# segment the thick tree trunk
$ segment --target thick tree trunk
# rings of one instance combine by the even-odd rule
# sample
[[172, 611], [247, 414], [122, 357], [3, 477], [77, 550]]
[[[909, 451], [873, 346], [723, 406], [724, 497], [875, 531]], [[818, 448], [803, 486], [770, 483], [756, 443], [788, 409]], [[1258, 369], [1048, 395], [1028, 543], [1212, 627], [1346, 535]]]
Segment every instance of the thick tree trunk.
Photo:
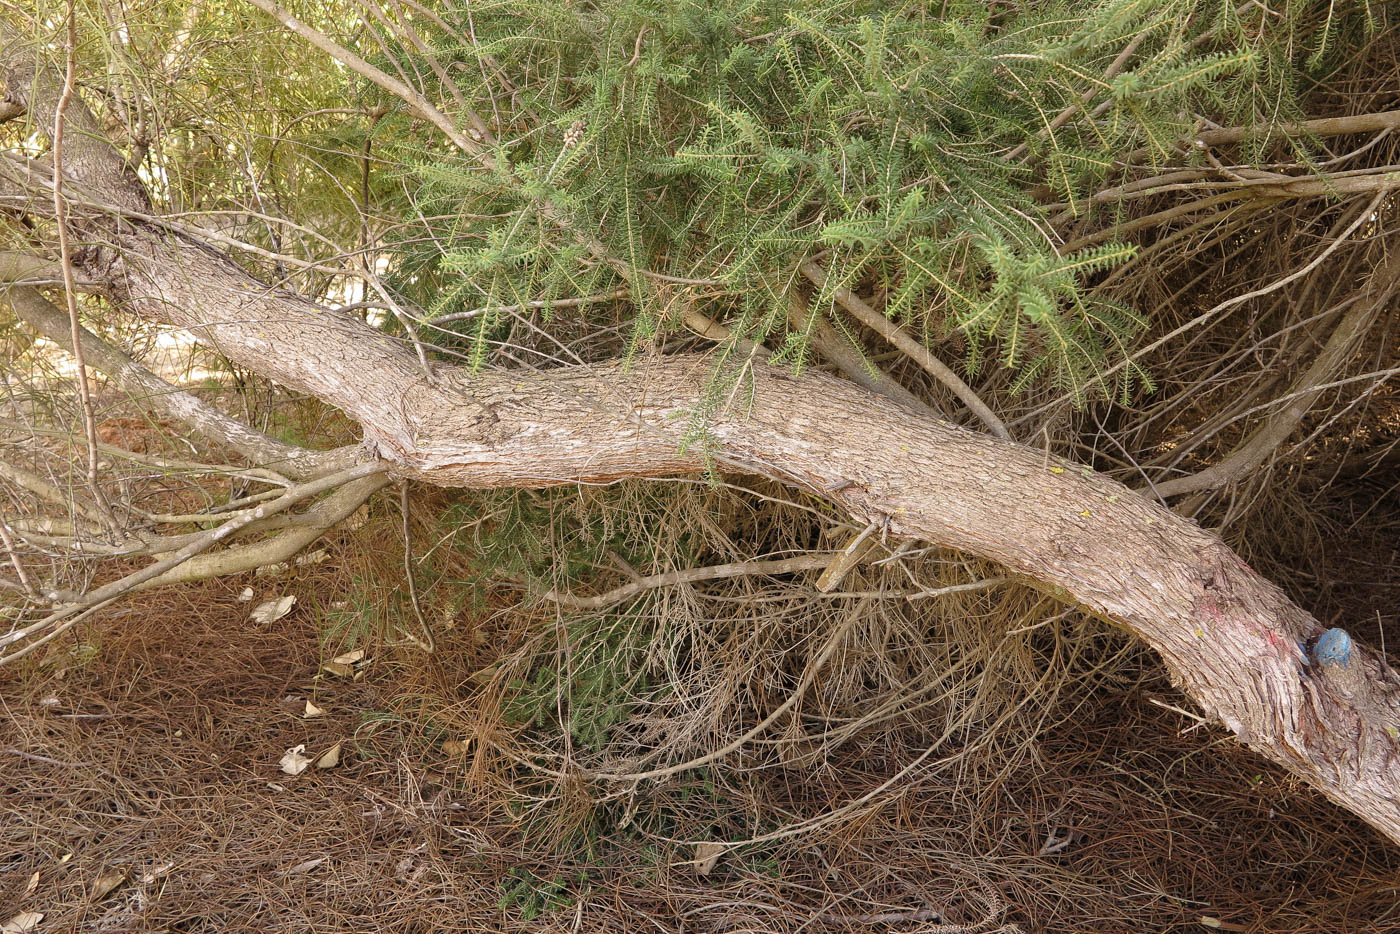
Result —
[[[926, 417], [849, 383], [820, 376], [797, 379], [755, 364], [723, 408], [707, 415], [707, 452], [726, 468], [769, 477], [832, 499], [858, 518], [879, 523], [889, 535], [925, 540], [995, 560], [1058, 595], [1133, 630], [1157, 650], [1185, 691], [1247, 744], [1297, 774], [1400, 843], [1400, 683], [1373, 654], [1358, 647], [1347, 665], [1308, 665], [1299, 643], [1322, 633], [1321, 625], [1248, 567], [1214, 535], [1087, 468]], [[89, 215], [82, 239], [108, 245], [79, 257], [86, 276], [111, 283], [116, 296], [148, 319], [186, 329], [243, 366], [337, 406], [364, 426], [369, 454], [385, 459], [399, 475], [446, 485], [485, 487], [597, 483], [698, 471], [703, 460], [683, 444], [705, 402], [710, 369], [704, 358], [677, 357], [549, 371], [468, 373], [446, 367], [429, 376], [403, 348], [360, 322], [266, 285], [196, 240], [130, 214], [148, 210], [128, 177], [98, 158], [75, 163], [75, 182], [128, 212], [124, 219]], [[0, 192], [43, 185], [0, 164]]]
[[[1359, 646], [1347, 667], [1310, 665], [1299, 645], [1324, 629], [1209, 532], [1086, 467], [931, 419], [845, 381], [819, 376], [795, 379], [764, 365], [753, 366], [727, 405], [707, 421], [709, 455], [728, 469], [770, 477], [834, 500], [860, 520], [876, 521], [893, 536], [924, 540], [993, 559], [1063, 598], [1131, 629], [1159, 651], [1179, 685], [1246, 744], [1285, 766], [1400, 843], [1400, 680]], [[267, 288], [212, 252], [144, 229], [116, 234], [128, 298], [148, 316], [190, 330], [241, 364], [283, 384], [314, 393], [362, 423], [370, 447], [402, 476], [453, 486], [488, 487], [596, 483], [701, 470], [701, 454], [682, 451], [712, 373], [703, 357], [677, 357], [541, 372], [423, 372], [409, 354], [360, 322]]]

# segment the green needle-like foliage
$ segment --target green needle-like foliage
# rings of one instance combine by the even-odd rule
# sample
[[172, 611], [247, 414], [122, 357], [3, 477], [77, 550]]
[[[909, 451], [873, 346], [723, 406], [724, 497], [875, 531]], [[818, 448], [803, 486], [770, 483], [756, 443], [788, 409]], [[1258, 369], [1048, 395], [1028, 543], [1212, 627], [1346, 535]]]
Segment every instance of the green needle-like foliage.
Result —
[[[634, 344], [674, 329], [687, 301], [727, 324], [737, 340], [761, 340], [785, 329], [799, 262], [817, 256], [832, 275], [810, 304], [842, 325], [832, 297], [838, 286], [875, 293], [887, 315], [926, 335], [962, 332], [971, 370], [990, 358], [1017, 371], [1017, 388], [1043, 377], [1081, 397], [1105, 384], [1104, 371], [1125, 359], [1146, 318], [1092, 293], [1096, 275], [1134, 255], [1124, 242], [1066, 254], [1047, 220], [1055, 212], [1081, 218], [1096, 209], [1089, 196], [1127, 151], [1165, 159], [1203, 113], [1225, 124], [1290, 118], [1294, 76], [1339, 40], [1305, 42], [1308, 22], [1339, 36], [1349, 21], [1321, 5], [1293, 2], [1262, 9], [1193, 0], [1109, 0], [1015, 4], [781, 0], [532, 0], [465, 5], [441, 13], [449, 29], [433, 28], [436, 64], [458, 82], [457, 94], [491, 127], [495, 169], [458, 153], [411, 153], [414, 207], [433, 236], [416, 227], [402, 246], [398, 287], [437, 315], [483, 308], [445, 340], [480, 364], [509, 320], [497, 307], [627, 291], [633, 308]], [[808, 353], [810, 321], [778, 343], [778, 358], [800, 369]], [[1147, 375], [1131, 366], [1119, 369], [1122, 392]], [[426, 65], [398, 53], [404, 72], [428, 73]], [[582, 302], [570, 314], [594, 313]]]

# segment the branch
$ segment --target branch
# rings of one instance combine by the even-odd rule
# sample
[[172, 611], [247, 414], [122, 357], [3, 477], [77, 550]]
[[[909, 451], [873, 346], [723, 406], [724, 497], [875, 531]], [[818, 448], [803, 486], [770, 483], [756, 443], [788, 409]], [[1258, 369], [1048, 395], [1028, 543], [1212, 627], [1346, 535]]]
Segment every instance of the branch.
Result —
[[[1059, 114], [1037, 133], [1037, 137], [1041, 139], [1051, 138], [1056, 130], [1073, 118], [1092, 100], [1102, 92], [1121, 71], [1140, 45], [1150, 35], [1151, 29], [1138, 33], [1119, 54], [1106, 70], [1098, 86], [1093, 86], [1082, 92], [1080, 99], [1065, 107]], [[1013, 161], [1028, 153], [1032, 141], [1026, 140], [1005, 156], [1006, 161]]]
[[[1342, 117], [1322, 118], [1295, 123], [1271, 125], [1263, 124], [1201, 131], [1191, 137], [1191, 142], [1198, 141], [1209, 146], [1222, 146], [1260, 137], [1312, 137], [1321, 138], [1373, 132], [1387, 132], [1400, 129], [1400, 111], [1386, 111]], [[1157, 150], [1145, 147], [1126, 154], [1119, 162], [1123, 164], [1135, 164], [1151, 157]]]
[[1178, 205], [1124, 222], [1111, 225], [1093, 233], [1087, 234], [1065, 244], [1060, 249], [1061, 255], [1066, 255], [1107, 240], [1121, 237], [1125, 234], [1142, 229], [1156, 227], [1182, 216], [1213, 208], [1232, 201], [1247, 201], [1261, 209], [1269, 207], [1273, 202], [1265, 198], [1251, 199], [1248, 192], [1237, 190], [1232, 190]]
[[[495, 160], [480, 143], [461, 133], [453, 122], [415, 89], [372, 65], [320, 32], [301, 22], [271, 0], [247, 0], [252, 4], [280, 21], [286, 27], [358, 74], [403, 100], [446, 135], [454, 145], [476, 158], [489, 169], [497, 169]], [[813, 343], [846, 375], [858, 384], [896, 399], [926, 414], [931, 412], [928, 406], [893, 380], [875, 378], [853, 354], [846, 351], [845, 343], [829, 328], [819, 326]], [[595, 257], [606, 262], [623, 278], [630, 281], [636, 273], [610, 254], [599, 240], [574, 228], [549, 200], [539, 200], [538, 207], [545, 216], [562, 222]], [[480, 139], [490, 142], [492, 137], [484, 122], [470, 107], [462, 107]], [[440, 324], [480, 314], [480, 310], [458, 313], [433, 323]], [[970, 394], [970, 390], [949, 370], [945, 376], [935, 372], [935, 377], [945, 382], [950, 378]], [[624, 294], [629, 290], [623, 289], [613, 294]], [[994, 422], [994, 432], [1001, 422]]]
[[[820, 314], [810, 324], [812, 346], [845, 376], [856, 384], [907, 406], [922, 415], [938, 418], [943, 417], [942, 413], [916, 396], [888, 374], [866, 362], [851, 344]], [[811, 311], [806, 302], [794, 290], [790, 295], [790, 318], [797, 329], [806, 328]]]
[[[89, 331], [80, 328], [80, 340], [89, 364], [107, 374], [116, 386], [215, 443], [233, 449], [257, 465], [276, 466], [295, 477], [306, 478], [345, 468], [355, 458], [355, 448], [349, 447], [328, 451], [314, 451], [281, 442], [251, 428], [153, 374]], [[67, 318], [34, 287], [14, 287], [0, 295], [8, 300], [16, 315], [46, 337], [70, 352], [72, 348]]]
[[1400, 109], [1341, 117], [1322, 118], [1296, 123], [1276, 125], [1258, 125], [1202, 131], [1194, 137], [1208, 145], [1225, 145], [1251, 138], [1277, 136], [1329, 137], [1400, 129]]
[[[1382, 192], [1374, 199], [1371, 209], [1359, 212], [1355, 219], [1315, 257], [1303, 266], [1266, 285], [1226, 299], [1143, 347], [1136, 350], [1126, 359], [1107, 368], [1102, 374], [1103, 379], [1108, 377], [1188, 332], [1196, 329], [1222, 313], [1247, 302], [1270, 294], [1307, 275], [1319, 266], [1368, 220], [1371, 211], [1386, 195]], [[1082, 246], [1090, 238], [1084, 238], [1062, 248], [1063, 253]]]
[[1247, 439], [1221, 461], [1194, 474], [1154, 484], [1155, 493], [1164, 498], [1219, 488], [1239, 479], [1260, 466], [1295, 430], [1323, 392], [1323, 388], [1343, 366], [1380, 312], [1400, 288], [1400, 258], [1393, 257], [1367, 281], [1361, 290], [1367, 298], [1354, 304], [1337, 326], [1311, 366], [1297, 379], [1286, 395], [1291, 401], [1273, 414]]
[[349, 482], [329, 496], [293, 517], [296, 524], [268, 540], [234, 546], [209, 554], [202, 554], [132, 587], [130, 593], [170, 584], [188, 582], [242, 573], [290, 559], [348, 517], [375, 492], [393, 481], [382, 473]]
[[0, 284], [14, 282], [18, 280], [37, 278], [56, 280], [61, 276], [61, 267], [57, 262], [27, 253], [16, 251], [0, 250]]
[[106, 518], [96, 506], [49, 482], [39, 475], [0, 459], [0, 479], [6, 480], [37, 497], [69, 511], [98, 527], [102, 527]]
[[[198, 540], [206, 533], [201, 531], [155, 536], [139, 530], [138, 536], [115, 544], [98, 540], [90, 535], [79, 535], [69, 521], [44, 517], [36, 520], [15, 520], [14, 531], [28, 544], [62, 550], [75, 555], [99, 555], [111, 557], [164, 557]], [[330, 515], [316, 506], [298, 514], [280, 514], [257, 520], [237, 530], [233, 535], [240, 537], [289, 530], [316, 530], [318, 535], [346, 516], [348, 512], [326, 522], [324, 515]], [[286, 490], [278, 489], [233, 501], [241, 505], [231, 508], [229, 502], [202, 514], [178, 515], [143, 514], [143, 518], [155, 523], [204, 524], [226, 520], [257, 508], [258, 504], [278, 499]], [[198, 575], [195, 579], [240, 571], [285, 559], [294, 551], [285, 553], [269, 552], [279, 557], [266, 557], [234, 570]], [[250, 551], [267, 546], [269, 541], [250, 547]], [[314, 538], [303, 541], [302, 547], [311, 542]]]
[[[359, 479], [381, 474], [386, 468], [381, 464], [368, 462], [337, 473], [293, 487], [276, 500], [237, 516], [199, 536], [197, 540], [164, 559], [153, 563], [138, 571], [84, 594], [78, 602], [64, 605], [43, 619], [26, 627], [0, 635], [0, 649], [27, 641], [24, 648], [0, 658], [0, 666], [15, 661], [49, 641], [89, 614], [165, 575], [251, 523], [282, 511], [303, 500]], [[33, 637], [46, 630], [50, 631], [38, 638]]]
[[[849, 290], [838, 286], [833, 293], [837, 302], [861, 322], [911, 358], [937, 380], [957, 395], [998, 438], [1009, 439], [1010, 435], [1005, 425], [974, 391], [945, 364], [932, 355], [926, 348]], [[820, 289], [827, 281], [826, 271], [815, 261], [806, 261], [800, 267], [803, 274]]]
[[[121, 152], [109, 139], [92, 113], [80, 97], [74, 96], [67, 102], [62, 118], [68, 128], [69, 150], [62, 162], [65, 176], [78, 183], [81, 189], [101, 192], [110, 200], [124, 207], [137, 210], [149, 210], [150, 204], [140, 180], [128, 168]], [[63, 80], [50, 66], [40, 65], [21, 52], [18, 43], [8, 48], [8, 59], [0, 57], [0, 75], [6, 82], [8, 101], [28, 111], [35, 125], [50, 131], [59, 122]]]
[[[442, 325], [447, 323], [475, 318], [487, 313], [502, 314], [542, 308], [551, 310], [559, 308], [572, 307], [627, 298], [631, 295], [631, 288], [620, 288], [607, 292], [570, 298], [533, 300], [506, 306], [488, 306], [442, 315], [425, 322], [434, 325]], [[373, 307], [380, 308], [385, 307], [378, 302], [362, 302], [355, 305], [342, 307], [336, 310], [343, 311], [361, 307]]]
[[[367, 62], [362, 58], [296, 18], [271, 0], [247, 0], [254, 6], [278, 20], [288, 29], [355, 72], [404, 101], [421, 116], [435, 126], [459, 149], [482, 160], [492, 161], [483, 146], [461, 132], [452, 121], [419, 92]], [[484, 132], [485, 126], [478, 116], [472, 121], [485, 140], [490, 136]]]
[[684, 583], [758, 575], [776, 575], [823, 568], [831, 562], [832, 554], [819, 553], [778, 560], [738, 562], [706, 567], [678, 570], [644, 577], [596, 596], [578, 597], [566, 591], [552, 589], [545, 594], [544, 598], [575, 609], [586, 610], [601, 609], [626, 600], [647, 590]]
[[87, 479], [92, 498], [104, 515], [108, 528], [115, 534], [119, 525], [99, 481], [98, 441], [91, 380], [84, 358], [77, 301], [76, 278], [73, 262], [72, 232], [69, 221], [67, 200], [63, 191], [64, 169], [68, 131], [67, 112], [76, 94], [77, 81], [76, 66], [77, 30], [75, 0], [67, 0], [65, 43], [65, 71], [58, 101], [55, 107], [51, 133], [51, 154], [54, 170], [52, 198], [59, 245], [63, 290], [69, 322], [70, 344], [76, 367], [74, 377], [87, 447]]

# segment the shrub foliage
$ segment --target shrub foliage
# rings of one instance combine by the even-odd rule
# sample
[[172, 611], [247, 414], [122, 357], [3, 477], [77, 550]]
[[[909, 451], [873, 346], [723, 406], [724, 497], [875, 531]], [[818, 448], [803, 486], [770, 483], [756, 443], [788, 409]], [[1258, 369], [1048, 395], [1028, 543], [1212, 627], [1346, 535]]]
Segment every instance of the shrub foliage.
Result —
[[[1095, 275], [1132, 257], [1133, 247], [1117, 240], [1069, 251], [1048, 218], [1087, 218], [1096, 210], [1092, 196], [1129, 152], [1138, 163], [1170, 156], [1204, 114], [1223, 124], [1259, 124], [1293, 117], [1294, 88], [1308, 67], [1323, 67], [1345, 26], [1336, 12], [1319, 33], [1310, 3], [1285, 3], [1263, 19], [1252, 6], [1173, 0], [990, 4], [966, 0], [926, 3], [618, 0], [596, 3], [544, 0], [463, 7], [438, 24], [435, 47], [412, 56], [400, 50], [392, 67], [452, 75], [459, 98], [493, 125], [491, 170], [460, 154], [400, 152], [411, 167], [413, 209], [432, 234], [415, 225], [405, 241], [398, 285], [436, 315], [478, 313], [454, 321], [443, 341], [468, 348], [478, 364], [510, 318], [502, 308], [579, 296], [624, 294], [631, 300], [632, 347], [676, 329], [686, 308], [697, 307], [731, 327], [734, 349], [778, 335], [778, 359], [802, 368], [819, 315], [848, 328], [832, 311], [836, 288], [872, 291], [886, 314], [931, 341], [958, 335], [970, 370], [992, 360], [1016, 371], [1015, 389], [1044, 376], [1080, 398], [1126, 357], [1146, 313], [1093, 294]], [[809, 288], [796, 267], [814, 256], [833, 274], [809, 296], [812, 314], [792, 316], [792, 292]], [[1124, 367], [1123, 393], [1147, 374]], [[1351, 18], [1364, 30], [1369, 10]]]

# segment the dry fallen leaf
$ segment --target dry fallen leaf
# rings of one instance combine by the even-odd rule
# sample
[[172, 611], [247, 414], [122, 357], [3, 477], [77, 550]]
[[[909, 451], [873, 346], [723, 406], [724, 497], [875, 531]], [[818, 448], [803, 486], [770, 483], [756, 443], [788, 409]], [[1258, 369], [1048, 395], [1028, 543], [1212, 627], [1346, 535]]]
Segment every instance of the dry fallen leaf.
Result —
[[470, 741], [448, 740], [442, 744], [442, 750], [446, 755], [454, 757], [464, 756], [467, 752], [470, 745]]
[[251, 602], [255, 595], [252, 587], [245, 587], [240, 593], [237, 599], [240, 602]]
[[27, 898], [36, 891], [40, 878], [40, 872], [36, 870], [30, 877], [21, 898]]
[[322, 548], [307, 553], [296, 558], [294, 563], [298, 566], [307, 566], [321, 563], [327, 556], [327, 549]]
[[308, 699], [305, 703], [303, 718], [308, 719], [319, 717], [325, 714], [325, 710], [316, 706]]
[[119, 886], [126, 880], [128, 873], [126, 867], [107, 871], [98, 876], [92, 883], [89, 894], [90, 899], [95, 902], [104, 898]]
[[287, 876], [308, 872], [325, 862], [329, 858], [326, 856], [322, 856], [304, 861], [286, 870], [283, 874]]
[[342, 743], [338, 742], [329, 749], [318, 757], [315, 761], [316, 768], [321, 769], [328, 769], [339, 765]]
[[331, 661], [323, 664], [322, 669], [337, 677], [358, 677], [360, 673], [359, 669], [366, 655], [362, 649], [356, 649], [334, 657]]
[[153, 866], [141, 875], [140, 880], [141, 884], [145, 885], [149, 885], [172, 870], [176, 864], [173, 860], [169, 860], [160, 864]]
[[300, 744], [294, 747], [287, 749], [279, 763], [282, 772], [293, 776], [301, 774], [311, 764], [311, 759], [304, 755], [306, 745]]
[[287, 595], [278, 599], [265, 602], [254, 608], [250, 614], [250, 621], [259, 625], [266, 625], [286, 615], [297, 601], [297, 597], [293, 595]]
[[714, 868], [718, 860], [727, 848], [724, 844], [706, 841], [697, 844], [693, 861], [694, 868], [698, 875], [708, 875]]
[[357, 649], [339, 655], [332, 659], [332, 663], [343, 665], [352, 665], [363, 660], [365, 653], [362, 649]]
[[35, 930], [45, 916], [42, 912], [25, 911], [15, 915], [0, 925], [0, 934], [23, 934]]

